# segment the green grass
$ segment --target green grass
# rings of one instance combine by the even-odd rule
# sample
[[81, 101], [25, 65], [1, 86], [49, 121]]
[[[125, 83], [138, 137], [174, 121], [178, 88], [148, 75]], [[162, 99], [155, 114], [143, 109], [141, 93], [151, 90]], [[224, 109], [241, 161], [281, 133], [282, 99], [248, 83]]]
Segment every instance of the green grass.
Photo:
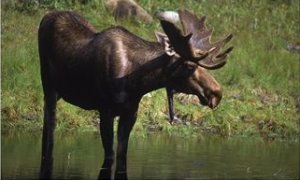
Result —
[[[231, 32], [235, 35], [231, 43], [235, 48], [228, 60], [227, 65], [219, 71], [210, 71], [222, 85], [224, 90], [224, 97], [217, 110], [212, 111], [194, 104], [191, 100], [176, 98], [176, 113], [183, 119], [181, 123], [170, 126], [166, 118], [167, 106], [165, 90], [160, 90], [150, 93], [151, 97], [145, 96], [140, 105], [138, 120], [134, 128], [134, 134], [140, 134], [145, 135], [150, 132], [163, 131], [173, 135], [186, 136], [200, 136], [206, 133], [224, 136], [260, 136], [267, 139], [282, 138], [294, 138], [299, 136], [300, 114], [296, 106], [297, 101], [300, 101], [300, 67], [299, 54], [287, 50], [287, 43], [300, 43], [299, 16], [299, 4], [297, 0], [285, 1], [235, 1], [231, 0], [225, 1], [209, 0], [211, 1], [183, 0], [174, 2], [161, 0], [153, 1], [139, 0], [138, 2], [152, 15], [161, 10], [176, 10], [184, 8], [188, 9], [199, 15], [206, 15], [208, 27], [214, 29], [213, 41]], [[2, 8], [1, 59], [1, 84], [2, 88], [1, 99], [1, 127], [4, 131], [12, 129], [42, 130], [43, 98], [39, 72], [39, 62], [37, 48], [37, 33], [39, 21], [49, 8], [76, 10], [82, 14], [100, 30], [111, 25], [120, 24], [144, 38], [150, 40], [154, 40], [154, 30], [162, 30], [157, 19], [148, 25], [136, 20], [115, 21], [110, 12], [104, 6], [103, 1], [91, 0], [85, 5], [65, 3], [62, 1], [56, 1], [45, 3], [43, 7], [34, 7], [11, 3]], [[97, 112], [84, 111], [60, 100], [58, 107], [58, 119], [57, 128], [63, 130], [96, 130], [97, 118]]]

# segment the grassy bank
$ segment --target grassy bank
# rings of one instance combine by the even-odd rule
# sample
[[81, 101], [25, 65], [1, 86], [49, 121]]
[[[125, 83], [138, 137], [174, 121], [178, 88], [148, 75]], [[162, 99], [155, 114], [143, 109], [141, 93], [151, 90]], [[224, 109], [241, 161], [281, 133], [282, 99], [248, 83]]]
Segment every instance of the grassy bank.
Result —
[[[300, 43], [299, 20], [299, 4], [297, 0], [286, 1], [201, 1], [197, 0], [179, 1], [152, 1], [140, 0], [139, 2], [149, 13], [154, 14], [160, 10], [176, 10], [180, 8], [186, 8], [200, 15], [207, 15], [208, 28], [214, 28], [213, 41], [230, 32], [234, 34], [233, 44], [235, 48], [226, 66], [218, 71], [210, 71], [223, 86], [224, 92], [224, 97], [218, 109], [214, 111], [199, 106], [191, 96], [177, 96], [175, 104], [177, 116], [181, 119], [180, 123], [170, 126], [166, 119], [167, 107], [166, 96], [164, 90], [155, 91], [144, 97], [140, 105], [138, 120], [134, 128], [134, 134], [146, 134], [150, 132], [164, 131], [174, 135], [187, 136], [200, 136], [205, 133], [215, 134], [223, 136], [260, 136], [266, 138], [294, 138], [299, 136], [300, 114], [300, 68], [299, 53], [292, 52], [287, 49], [288, 44]], [[128, 20], [117, 23], [101, 1], [91, 0], [86, 5], [62, 3], [64, 1], [54, 1], [41, 7], [35, 6], [24, 6], [20, 4], [8, 3], [2, 6], [1, 61], [1, 127], [3, 132], [13, 129], [23, 129], [31, 131], [42, 130], [43, 98], [39, 72], [39, 63], [37, 47], [37, 33], [39, 22], [44, 14], [51, 8], [78, 11], [96, 26], [99, 30], [112, 25], [120, 24], [148, 40], [154, 40], [154, 30], [162, 30], [157, 20], [149, 24]], [[58, 119], [57, 128], [61, 130], [96, 130], [98, 119], [96, 112], [85, 111], [59, 100], [58, 107]]]

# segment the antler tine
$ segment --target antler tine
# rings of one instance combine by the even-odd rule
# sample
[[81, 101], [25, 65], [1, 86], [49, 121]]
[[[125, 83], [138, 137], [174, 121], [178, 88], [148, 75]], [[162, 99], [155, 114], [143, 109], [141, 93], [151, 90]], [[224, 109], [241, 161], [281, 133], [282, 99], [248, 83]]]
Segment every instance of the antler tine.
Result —
[[233, 36], [234, 35], [230, 34], [228, 35], [223, 39], [217, 42], [213, 43], [213, 46], [223, 46], [232, 39]]
[[200, 19], [195, 15], [186, 10], [179, 10], [179, 15], [183, 29], [184, 33], [186, 34], [198, 32], [199, 30], [202, 31], [206, 29], [205, 22], [206, 17], [204, 16]]
[[[223, 52], [216, 55], [211, 55], [208, 57], [204, 59], [197, 62], [196, 62], [198, 65], [207, 69], [213, 70], [216, 69], [223, 67], [226, 63], [227, 62], [226, 59], [227, 58], [229, 53], [233, 50], [233, 46], [232, 46], [228, 48]], [[215, 51], [215, 50], [216, 49], [212, 50]], [[217, 51], [219, 51], [218, 49]]]
[[224, 54], [222, 57], [216, 58], [207, 59], [207, 57], [205, 60], [199, 61], [197, 63], [198, 65], [207, 69], [213, 70], [216, 69], [223, 67], [226, 63], [227, 62], [226, 59], [228, 55], [229, 54]]
[[228, 48], [223, 52], [217, 55], [216, 58], [219, 58], [225, 55], [230, 53], [233, 49], [233, 46], [232, 46]]

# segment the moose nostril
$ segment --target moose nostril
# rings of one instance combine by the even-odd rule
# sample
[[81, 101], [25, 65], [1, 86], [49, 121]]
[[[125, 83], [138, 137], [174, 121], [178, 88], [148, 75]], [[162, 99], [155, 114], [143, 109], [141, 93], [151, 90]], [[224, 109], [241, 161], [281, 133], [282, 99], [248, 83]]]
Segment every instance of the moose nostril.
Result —
[[215, 109], [216, 105], [217, 107], [217, 102], [215, 97], [211, 97], [213, 98], [210, 98], [208, 105], [211, 109]]
[[209, 100], [208, 106], [212, 109], [215, 109], [218, 105], [221, 100], [221, 96], [212, 96]]

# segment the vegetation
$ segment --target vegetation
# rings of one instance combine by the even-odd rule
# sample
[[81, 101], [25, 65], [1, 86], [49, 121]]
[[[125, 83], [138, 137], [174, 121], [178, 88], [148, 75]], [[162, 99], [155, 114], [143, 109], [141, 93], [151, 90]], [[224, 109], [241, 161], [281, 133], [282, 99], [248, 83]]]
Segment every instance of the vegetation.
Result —
[[[217, 110], [213, 111], [195, 104], [194, 97], [177, 95], [175, 104], [177, 116], [182, 120], [172, 126], [167, 122], [167, 106], [165, 90], [154, 91], [144, 97], [140, 105], [138, 120], [134, 128], [134, 134], [140, 134], [145, 135], [150, 132], [164, 131], [173, 135], [188, 136], [200, 136], [205, 133], [209, 133], [224, 136], [260, 136], [267, 139], [282, 138], [291, 139], [299, 136], [300, 116], [300, 68], [299, 53], [287, 50], [288, 44], [300, 43], [299, 16], [299, 2], [295, 0], [283, 0], [249, 1], [231, 0], [225, 1], [209, 0], [187, 0], [173, 1], [159, 0], [155, 1], [139, 0], [140, 5], [153, 15], [160, 10], [176, 10], [184, 8], [189, 9], [199, 15], [206, 15], [208, 27], [214, 29], [213, 41], [223, 36], [227, 33], [233, 32], [234, 38], [232, 43], [235, 47], [226, 66], [218, 71], [210, 71], [223, 86], [224, 96]], [[134, 20], [115, 21], [110, 11], [104, 7], [104, 3], [100, 0], [69, 1], [65, 0], [44, 1], [24, 1], [2, 1], [1, 64], [2, 77], [1, 82], [2, 87], [1, 100], [1, 123], [2, 133], [12, 129], [24, 129], [30, 131], [38, 131], [42, 130], [43, 98], [39, 70], [39, 61], [37, 47], [37, 32], [39, 23], [44, 14], [51, 9], [70, 10], [78, 11], [96, 26], [99, 31], [103, 28], [118, 24], [123, 25], [131, 31], [148, 40], [154, 40], [154, 30], [162, 30], [158, 20], [148, 24]], [[57, 129], [66, 130], [76, 129], [81, 130], [95, 131], [99, 120], [96, 112], [85, 111], [59, 100], [58, 107], [58, 114]]]

